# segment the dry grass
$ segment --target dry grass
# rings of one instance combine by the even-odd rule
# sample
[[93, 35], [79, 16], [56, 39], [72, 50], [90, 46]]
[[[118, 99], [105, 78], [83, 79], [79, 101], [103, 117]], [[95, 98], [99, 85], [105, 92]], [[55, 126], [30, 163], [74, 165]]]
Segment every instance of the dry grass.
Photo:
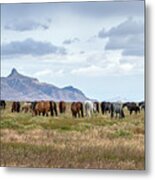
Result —
[[121, 169], [144, 169], [144, 115], [143, 111], [139, 114], [130, 116], [126, 111], [126, 118], [122, 120], [120, 119], [110, 119], [109, 115], [94, 115], [94, 117], [90, 119], [85, 118], [73, 119], [69, 110], [69, 103], [67, 113], [58, 117], [34, 117], [30, 114], [20, 113], [19, 114], [10, 112], [10, 103], [8, 103], [5, 111], [1, 112], [1, 166], [39, 167], [69, 168], [86, 168]]

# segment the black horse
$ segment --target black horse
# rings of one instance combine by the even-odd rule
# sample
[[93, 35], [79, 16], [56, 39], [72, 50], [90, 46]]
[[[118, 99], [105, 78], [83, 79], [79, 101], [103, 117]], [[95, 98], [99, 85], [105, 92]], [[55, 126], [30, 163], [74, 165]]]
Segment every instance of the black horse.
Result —
[[143, 110], [141, 109], [145, 110], [145, 102], [143, 101], [141, 102], [138, 103], [138, 104], [141, 110]]
[[5, 109], [6, 105], [6, 102], [4, 100], [0, 100], [0, 109]]
[[131, 116], [132, 112], [135, 112], [136, 115], [138, 111], [140, 114], [140, 110], [139, 106], [136, 106], [138, 105], [134, 102], [128, 102], [123, 104], [123, 108], [126, 107], [127, 107], [127, 108], [130, 113]]
[[104, 114], [108, 112], [110, 113], [111, 111], [111, 103], [109, 102], [104, 102], [106, 101], [102, 102], [101, 103], [101, 108], [102, 114]]

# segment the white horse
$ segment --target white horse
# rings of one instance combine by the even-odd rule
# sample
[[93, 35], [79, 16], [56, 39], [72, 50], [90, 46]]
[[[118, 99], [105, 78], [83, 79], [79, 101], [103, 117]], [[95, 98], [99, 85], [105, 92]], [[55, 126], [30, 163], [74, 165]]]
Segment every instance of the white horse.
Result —
[[94, 103], [92, 101], [88, 100], [84, 102], [84, 106], [87, 118], [88, 117], [92, 117], [93, 112], [96, 111], [96, 107]]
[[22, 107], [22, 111], [24, 111], [26, 113], [31, 111], [31, 106], [32, 108], [31, 103], [32, 102], [25, 102]]

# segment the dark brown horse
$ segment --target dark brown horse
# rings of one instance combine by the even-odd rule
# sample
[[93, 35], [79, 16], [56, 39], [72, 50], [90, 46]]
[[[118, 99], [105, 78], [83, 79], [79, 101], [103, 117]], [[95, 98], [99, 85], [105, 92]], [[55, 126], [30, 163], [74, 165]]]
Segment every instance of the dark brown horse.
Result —
[[66, 103], [64, 101], [60, 101], [59, 104], [59, 112], [61, 113], [65, 113], [66, 109]]
[[58, 115], [56, 102], [52, 101], [50, 101], [50, 108], [51, 116], [55, 116], [53, 115], [57, 116]]
[[74, 117], [84, 117], [83, 110], [83, 104], [80, 102], [73, 102], [71, 105], [71, 110], [73, 118]]
[[12, 104], [11, 112], [18, 112], [19, 114], [20, 110], [20, 102], [18, 101], [14, 101]]

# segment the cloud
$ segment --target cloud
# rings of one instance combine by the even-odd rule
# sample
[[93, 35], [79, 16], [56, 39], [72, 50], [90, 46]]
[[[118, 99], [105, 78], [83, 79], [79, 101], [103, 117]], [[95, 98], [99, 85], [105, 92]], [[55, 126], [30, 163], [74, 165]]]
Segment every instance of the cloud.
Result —
[[23, 32], [24, 31], [29, 31], [33, 30], [40, 29], [44, 30], [49, 29], [51, 23], [51, 19], [48, 19], [44, 22], [40, 22], [30, 19], [14, 19], [12, 20], [6, 24], [4, 25], [4, 29], [8, 30], [17, 31]]
[[112, 27], [111, 29], [107, 31], [103, 28], [98, 34], [98, 37], [101, 38], [109, 38], [109, 39], [105, 47], [106, 50], [119, 50], [119, 49], [123, 50], [122, 53], [123, 55], [130, 56], [143, 56], [144, 54], [144, 23], [141, 21], [137, 21], [132, 18], [128, 18], [128, 19], [117, 26], [116, 27]]
[[70, 44], [80, 41], [79, 38], [76, 38], [72, 39], [67, 39], [63, 41], [63, 44], [69, 45]]
[[71, 74], [76, 76], [91, 77], [99, 77], [116, 76], [144, 74], [144, 58], [141, 56], [123, 56], [121, 53], [121, 51], [106, 51], [102, 53], [93, 53], [85, 57], [86, 59], [80, 66], [76, 65], [75, 64], [73, 68], [72, 66]]
[[90, 77], [94, 77], [109, 76], [109, 75], [111, 76], [126, 75], [131, 73], [134, 67], [133, 65], [129, 63], [117, 64], [108, 63], [107, 66], [104, 67], [102, 66], [91, 65], [86, 67], [77, 68], [72, 70], [71, 73], [72, 75], [85, 76]]
[[48, 77], [54, 76], [57, 77], [55, 76], [59, 77], [63, 76], [64, 71], [62, 69], [58, 70], [44, 69], [39, 71], [38, 70], [35, 74], [34, 72], [34, 77], [45, 77], [49, 76]]
[[21, 55], [25, 55], [40, 56], [51, 54], [57, 54], [62, 55], [66, 54], [66, 50], [65, 48], [56, 46], [51, 43], [48, 42], [36, 41], [30, 38], [23, 41], [13, 41], [7, 44], [3, 44], [1, 50], [3, 56]]

